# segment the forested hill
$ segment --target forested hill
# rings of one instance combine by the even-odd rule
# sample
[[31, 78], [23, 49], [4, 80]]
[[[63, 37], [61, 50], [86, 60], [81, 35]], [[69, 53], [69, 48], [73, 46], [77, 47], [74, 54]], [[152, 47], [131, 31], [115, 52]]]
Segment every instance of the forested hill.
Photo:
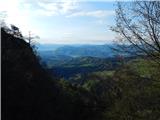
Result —
[[49, 114], [47, 110], [44, 109], [48, 108], [49, 109], [54, 109], [53, 104], [49, 106], [50, 102], [50, 101], [54, 101], [56, 105], [57, 104], [55, 100], [59, 91], [54, 82], [50, 80], [50, 78], [46, 73], [41, 67], [30, 45], [23, 40], [7, 33], [6, 33], [4, 29], [1, 29], [2, 41], [2, 118], [4, 118], [7, 120], [29, 120], [34, 119], [36, 120], [45, 119], [44, 116], [48, 115], [49, 117], [50, 112]]

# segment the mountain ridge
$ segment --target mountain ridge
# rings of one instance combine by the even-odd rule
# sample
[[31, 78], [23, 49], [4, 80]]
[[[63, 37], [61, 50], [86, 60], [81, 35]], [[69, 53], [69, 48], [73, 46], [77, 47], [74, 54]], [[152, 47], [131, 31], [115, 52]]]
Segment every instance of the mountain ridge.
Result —
[[[63, 55], [73, 57], [80, 57], [84, 56], [99, 57], [104, 58], [109, 57], [113, 57], [115, 55], [112, 49], [112, 47], [113, 47], [115, 46], [110, 44], [106, 45], [108, 44], [100, 45], [89, 45], [86, 44], [82, 45], [57, 45], [59, 46], [53, 45], [49, 45], [50, 47], [47, 48], [48, 45], [46, 47], [45, 45], [43, 46], [42, 44], [42, 47], [38, 46], [38, 50], [40, 54], [40, 55], [44, 53], [44, 52], [48, 53], [46, 52], [52, 52], [53, 55], [54, 53], [54, 56], [59, 55]], [[47, 49], [44, 49], [42, 48], [46, 48]]]

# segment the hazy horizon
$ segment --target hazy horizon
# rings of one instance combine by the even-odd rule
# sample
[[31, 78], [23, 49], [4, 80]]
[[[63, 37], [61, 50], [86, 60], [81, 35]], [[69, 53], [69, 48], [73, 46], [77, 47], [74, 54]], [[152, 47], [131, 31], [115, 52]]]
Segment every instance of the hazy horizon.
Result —
[[34, 43], [37, 45], [74, 45], [72, 46], [77, 45], [112, 45], [116, 43], [110, 42], [106, 43]]

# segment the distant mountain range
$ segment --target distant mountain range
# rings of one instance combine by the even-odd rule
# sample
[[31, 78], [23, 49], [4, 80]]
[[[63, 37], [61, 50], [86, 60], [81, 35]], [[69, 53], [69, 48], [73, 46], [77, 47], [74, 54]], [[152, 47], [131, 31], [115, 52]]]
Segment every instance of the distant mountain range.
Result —
[[50, 58], [53, 54], [54, 58], [56, 56], [61, 56], [78, 57], [86, 57], [84, 56], [97, 57], [104, 58], [113, 57], [115, 54], [113, 50], [111, 49], [116, 46], [112, 45], [106, 45], [108, 44], [102, 45], [49, 45], [45, 44], [47, 45], [38, 45], [38, 50], [40, 54], [40, 56], [45, 57], [50, 56]]

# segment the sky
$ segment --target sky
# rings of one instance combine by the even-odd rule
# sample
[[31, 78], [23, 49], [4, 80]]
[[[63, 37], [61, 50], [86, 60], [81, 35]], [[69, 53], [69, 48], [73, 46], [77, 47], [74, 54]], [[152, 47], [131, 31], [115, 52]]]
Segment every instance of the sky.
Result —
[[115, 2], [107, 0], [86, 0], [88, 1], [82, 0], [0, 0], [0, 11], [6, 11], [7, 16], [6, 16], [5, 20], [7, 24], [13, 24], [20, 28], [23, 35], [27, 35], [30, 30], [33, 36], [39, 35], [40, 39], [36, 39], [36, 42], [44, 44], [104, 44], [111, 43], [115, 38], [115, 33], [110, 30], [110, 27], [115, 24], [114, 17], [115, 19]]

